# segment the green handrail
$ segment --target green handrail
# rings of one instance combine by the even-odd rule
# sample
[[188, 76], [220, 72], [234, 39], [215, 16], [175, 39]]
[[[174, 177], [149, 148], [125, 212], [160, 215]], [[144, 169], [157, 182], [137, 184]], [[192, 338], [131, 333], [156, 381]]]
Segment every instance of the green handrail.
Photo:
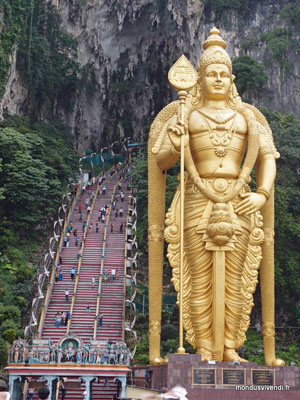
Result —
[[[125, 322], [125, 318], [126, 298], [126, 286], [127, 266], [127, 254], [128, 250], [127, 245], [128, 245], [127, 241], [128, 237], [128, 230], [129, 210], [129, 206], [127, 211], [126, 226], [125, 240], [124, 259], [124, 278], [125, 276], [124, 283], [124, 291], [122, 313], [123, 316], [122, 321], [122, 339], [124, 342], [125, 338], [125, 331], [124, 326]], [[131, 193], [132, 195], [132, 191], [131, 189]]]

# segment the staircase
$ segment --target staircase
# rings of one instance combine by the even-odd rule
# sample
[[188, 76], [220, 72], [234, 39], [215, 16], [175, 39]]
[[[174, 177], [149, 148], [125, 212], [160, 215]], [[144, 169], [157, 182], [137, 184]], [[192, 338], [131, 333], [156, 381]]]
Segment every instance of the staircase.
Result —
[[[67, 400], [81, 400], [84, 398], [83, 394], [85, 390], [85, 384], [77, 379], [72, 377], [67, 379], [64, 383], [65, 393], [64, 399]], [[60, 388], [59, 390], [58, 399], [62, 400], [62, 389]]]
[[[90, 391], [92, 400], [113, 400], [119, 391], [118, 384], [113, 377], [99, 377], [94, 380], [91, 385]], [[64, 400], [82, 400], [84, 396], [83, 397], [83, 392], [86, 390], [85, 383], [79, 380], [78, 377], [68, 377], [64, 383], [65, 393]], [[37, 392], [38, 388], [45, 385], [37, 381], [32, 381], [29, 388], [34, 389], [32, 400], [39, 400]], [[62, 400], [62, 390], [61, 387], [58, 391], [58, 400]]]
[[[63, 247], [61, 254], [61, 259], [60, 268], [63, 274], [63, 280], [55, 282], [52, 291], [50, 300], [47, 311], [41, 337], [42, 339], [46, 339], [50, 338], [52, 342], [57, 343], [59, 339], [65, 335], [68, 327], [65, 325], [57, 327], [55, 325], [55, 313], [70, 312], [71, 301], [74, 290], [75, 280], [71, 281], [70, 269], [75, 268], [77, 272], [78, 262], [77, 256], [83, 236], [83, 230], [82, 223], [79, 219], [80, 215], [78, 209], [79, 205], [82, 205], [82, 221], [87, 220], [87, 213], [85, 207], [85, 200], [90, 197], [88, 190], [87, 190], [81, 194], [78, 200], [78, 206], [72, 215], [70, 223], [73, 227], [70, 238], [70, 243], [69, 247]], [[75, 244], [75, 238], [73, 233], [76, 228], [79, 240], [77, 247]], [[68, 289], [70, 294], [69, 298], [68, 304], [65, 299], [65, 290]], [[96, 192], [97, 185], [93, 184], [91, 192]]]
[[[82, 400], [83, 398], [83, 392], [85, 391], [86, 387], [85, 388], [85, 383], [79, 380], [78, 377], [68, 377], [64, 383], [65, 393], [65, 395], [64, 399], [67, 400]], [[39, 400], [38, 393], [37, 395], [38, 388], [43, 387], [41, 386], [46, 386], [45, 383], [42, 383], [37, 380], [32, 380], [30, 383], [30, 388], [35, 390], [32, 399], [33, 400]], [[62, 400], [62, 392], [61, 387], [58, 391], [58, 399]], [[103, 397], [102, 397], [98, 399], [105, 400], [107, 399]], [[109, 399], [113, 399], [113, 395], [112, 397]], [[116, 390], [115, 388], [115, 392], [116, 394]], [[27, 398], [28, 400], [28, 395]]]
[[[67, 334], [67, 324], [56, 327], [55, 322], [56, 314], [71, 311], [71, 303], [74, 295], [73, 308], [70, 322], [69, 333], [76, 335], [86, 344], [93, 339], [97, 300], [100, 294], [100, 306], [99, 310], [103, 315], [103, 327], [97, 326], [96, 340], [103, 342], [110, 340], [114, 343], [123, 339], [124, 295], [125, 297], [124, 262], [125, 237], [128, 208], [128, 196], [129, 192], [126, 188], [126, 182], [113, 192], [119, 180], [119, 175], [114, 175], [106, 185], [106, 193], [97, 195], [94, 202], [86, 235], [77, 282], [76, 294], [74, 292], [76, 279], [72, 280], [70, 270], [74, 267], [77, 273], [79, 260], [77, 256], [84, 233], [79, 211], [79, 205], [82, 205], [82, 220], [86, 221], [88, 216], [84, 201], [94, 193], [96, 197], [97, 183], [92, 186], [91, 190], [80, 194], [76, 208], [71, 217], [70, 224], [72, 228], [70, 239], [70, 244], [62, 248], [59, 268], [63, 275], [63, 279], [54, 282], [40, 338], [56, 343]], [[115, 377], [113, 365], [101, 369], [101, 365], [91, 364], [86, 364], [86, 367], [100, 368], [95, 379], [91, 382], [90, 391], [92, 400], [113, 400], [120, 391], [120, 382]], [[68, 373], [65, 383], [65, 400], [76, 400], [82, 399], [86, 384], [75, 375]], [[112, 200], [116, 194], [118, 198], [116, 202], [117, 216], [115, 210], [111, 210], [110, 214], [106, 216], [105, 223], [100, 222], [98, 214], [100, 209], [106, 204], [111, 207]], [[109, 272], [109, 278], [106, 283], [102, 278], [102, 285], [99, 291], [99, 282], [105, 271]], [[78, 244], [76, 247], [73, 232], [77, 228]], [[34, 384], [30, 383], [29, 388], [41, 387], [36, 380]], [[116, 269], [116, 279], [112, 280], [111, 269]], [[69, 301], [67, 302], [65, 296], [65, 289], [69, 289]], [[104, 231], [107, 222], [107, 233], [106, 240], [104, 243]], [[125, 195], [122, 202], [120, 194], [122, 190]], [[68, 367], [68, 363], [62, 363], [61, 368]], [[32, 400], [38, 399], [36, 390]], [[60, 389], [58, 399], [62, 399], [62, 394]], [[64, 376], [59, 370], [55, 375]], [[123, 224], [123, 232], [120, 232], [120, 224]], [[103, 271], [100, 270], [103, 255]], [[121, 206], [124, 214], [120, 216]], [[98, 232], [95, 230], [98, 223]]]
[[[77, 334], [84, 342], [88, 342], [92, 338], [97, 298], [102, 251], [104, 228], [105, 224], [98, 220], [98, 210], [106, 204], [110, 204], [113, 187], [116, 183], [118, 178], [115, 176], [106, 185], [106, 194], [97, 196], [91, 216], [82, 257], [80, 273], [78, 279], [77, 293], [76, 293], [70, 328], [72, 332]], [[77, 273], [78, 265], [78, 260], [77, 256], [84, 233], [82, 222], [79, 220], [80, 214], [78, 209], [80, 204], [82, 205], [82, 221], [87, 220], [88, 216], [84, 201], [91, 196], [87, 190], [79, 196], [78, 205], [71, 218], [72, 229], [69, 247], [63, 247], [61, 254], [62, 263], [60, 265], [63, 275], [63, 281], [58, 281], [54, 284], [48, 308], [42, 333], [42, 339], [50, 339], [55, 343], [66, 334], [67, 329], [66, 325], [55, 327], [55, 316], [57, 312], [65, 312], [70, 311], [71, 302], [74, 291], [75, 280], [71, 280], [70, 270], [74, 267]], [[76, 228], [79, 240], [77, 247], [75, 244], [75, 239], [73, 233]], [[67, 288], [70, 292], [68, 304], [65, 299], [65, 291]], [[90, 193], [96, 193], [97, 184], [93, 184]], [[90, 312], [86, 313], [86, 307], [90, 305]], [[92, 277], [95, 278], [96, 283], [92, 286]], [[96, 223], [98, 223], [99, 232], [96, 232]]]
[[[117, 181], [117, 177], [113, 177], [111, 181], [106, 184], [106, 191], [105, 195], [99, 194], [95, 202], [85, 242], [80, 271], [77, 290], [74, 307], [72, 315], [70, 330], [78, 335], [84, 342], [88, 342], [93, 338], [94, 322], [96, 311], [97, 298], [100, 272], [105, 223], [98, 221], [98, 211], [106, 204], [110, 205], [113, 188]], [[96, 282], [92, 286], [92, 278], [94, 277]], [[96, 224], [98, 224], [99, 232], [96, 232]], [[88, 305], [91, 311], [86, 311]]]
[[[115, 210], [111, 210], [110, 222], [107, 236], [105, 252], [104, 267], [103, 275], [107, 270], [109, 278], [106, 283], [103, 279], [100, 300], [100, 311], [103, 315], [103, 327], [98, 327], [96, 339], [101, 340], [107, 339], [115, 342], [122, 339], [123, 302], [125, 294], [124, 279], [124, 254], [125, 238], [126, 224], [128, 209], [128, 197], [129, 191], [125, 188], [125, 181], [122, 186], [122, 190], [125, 196], [123, 202], [119, 198], [116, 203], [116, 209], [123, 208], [123, 216], [121, 217], [119, 211], [117, 217]], [[116, 275], [117, 279], [113, 280], [111, 273], [112, 269], [116, 269]], [[123, 233], [120, 232], [120, 225], [123, 224]], [[116, 194], [120, 194], [121, 190], [117, 190]], [[113, 224], [113, 232], [111, 232], [111, 224]]]
[[[118, 386], [112, 377], [99, 377], [94, 380], [91, 385], [90, 391], [91, 395], [91, 399], [96, 400], [113, 400], [116, 395], [118, 391]], [[84, 382], [80, 382], [77, 378], [68, 378], [64, 384], [65, 390], [65, 400], [83, 400], [83, 393], [85, 390], [85, 386]], [[58, 400], [62, 400], [62, 392], [60, 388]]]
[[118, 391], [118, 387], [117, 383], [115, 383], [113, 378], [99, 378], [98, 381], [96, 380], [92, 383], [91, 394], [92, 392], [91, 398], [96, 400], [113, 400], [116, 395]]

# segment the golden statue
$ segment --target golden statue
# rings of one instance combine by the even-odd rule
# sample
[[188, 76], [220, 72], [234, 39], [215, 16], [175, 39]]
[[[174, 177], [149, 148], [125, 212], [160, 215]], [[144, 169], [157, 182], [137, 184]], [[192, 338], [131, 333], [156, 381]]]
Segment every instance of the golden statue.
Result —
[[[168, 244], [168, 258], [172, 268], [174, 286], [179, 295], [181, 323], [186, 332], [186, 339], [205, 360], [245, 362], [236, 351], [245, 341], [253, 303], [253, 296], [258, 280], [258, 271], [261, 266], [260, 274], [265, 361], [267, 365], [279, 366], [285, 363], [275, 357], [274, 300], [274, 183], [276, 172], [275, 159], [279, 157], [274, 146], [271, 130], [264, 116], [254, 107], [241, 101], [234, 83], [231, 60], [226, 51], [227, 44], [221, 37], [218, 29], [213, 28], [203, 46], [204, 51], [199, 61], [197, 73], [183, 55], [169, 72], [170, 83], [178, 90], [179, 101], [172, 102], [159, 113], [151, 126], [148, 151], [149, 185], [149, 324], [150, 362], [155, 365], [163, 362], [160, 356], [160, 343], [163, 243], [164, 236]], [[164, 230], [165, 172], [178, 161], [180, 154], [185, 154], [182, 158], [181, 181], [166, 217]], [[256, 192], [251, 192], [249, 185], [254, 164], [256, 167]], [[181, 343], [178, 353], [185, 351]]]

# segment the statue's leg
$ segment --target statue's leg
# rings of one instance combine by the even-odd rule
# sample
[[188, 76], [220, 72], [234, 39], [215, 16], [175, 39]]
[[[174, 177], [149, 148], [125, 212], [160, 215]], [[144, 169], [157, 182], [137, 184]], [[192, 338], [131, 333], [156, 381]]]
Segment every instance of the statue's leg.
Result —
[[205, 243], [202, 239], [202, 234], [195, 233], [195, 227], [185, 229], [185, 252], [187, 256], [191, 279], [191, 290], [189, 306], [193, 329], [195, 333], [197, 353], [201, 354], [204, 360], [212, 359], [212, 348], [213, 344], [212, 327], [212, 259], [211, 252], [205, 251]]
[[241, 361], [247, 361], [240, 358], [237, 353], [236, 350], [238, 346], [238, 342], [237, 337], [240, 326], [242, 311], [242, 305], [241, 282], [242, 276], [248, 245], [249, 235], [249, 231], [245, 229], [246, 222], [248, 217], [245, 217], [243, 223], [242, 233], [237, 236], [238, 241], [235, 244], [235, 250], [226, 252], [225, 292], [225, 338], [224, 361], [232, 361], [236, 360]]

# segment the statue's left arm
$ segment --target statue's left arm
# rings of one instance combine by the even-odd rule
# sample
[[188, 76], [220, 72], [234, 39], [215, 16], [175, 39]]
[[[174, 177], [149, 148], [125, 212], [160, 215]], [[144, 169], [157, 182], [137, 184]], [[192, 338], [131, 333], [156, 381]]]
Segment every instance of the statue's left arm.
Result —
[[266, 154], [263, 154], [263, 151], [260, 150], [257, 162], [257, 175], [256, 179], [257, 183], [257, 188], [256, 193], [264, 195], [267, 201], [269, 199], [271, 190], [276, 176], [276, 164], [272, 149], [270, 149], [270, 152]]
[[259, 125], [261, 129], [259, 137], [259, 152], [257, 160], [257, 165], [256, 186], [257, 188], [256, 193], [251, 192], [242, 194], [240, 195], [243, 199], [237, 206], [235, 210], [238, 214], [250, 214], [261, 209], [269, 198], [270, 194], [276, 175], [276, 164], [273, 150], [269, 143], [269, 137], [265, 134], [261, 125]]

